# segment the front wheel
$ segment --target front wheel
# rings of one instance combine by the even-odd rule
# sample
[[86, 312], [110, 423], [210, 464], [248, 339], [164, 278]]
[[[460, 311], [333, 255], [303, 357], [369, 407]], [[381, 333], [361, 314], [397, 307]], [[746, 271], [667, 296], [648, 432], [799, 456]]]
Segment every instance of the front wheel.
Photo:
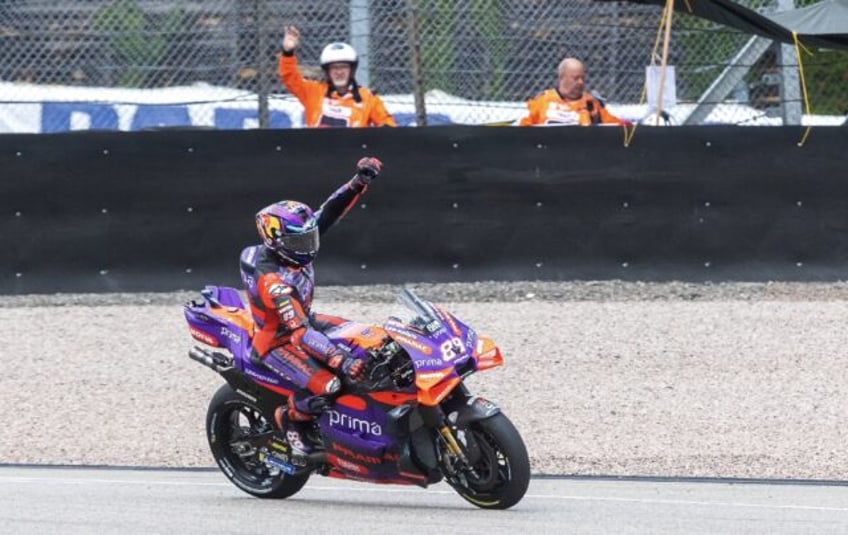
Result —
[[458, 440], [469, 454], [471, 466], [466, 470], [459, 471], [454, 475], [446, 477], [446, 481], [468, 502], [485, 509], [506, 509], [518, 503], [526, 493], [530, 477], [530, 465], [526, 448], [520, 435], [508, 418], [501, 412], [487, 419], [471, 422], [467, 428], [457, 430]]
[[206, 422], [208, 440], [211, 451], [220, 469], [232, 483], [247, 493], [260, 498], [286, 498], [298, 492], [308, 480], [309, 474], [297, 476], [288, 475], [277, 468], [267, 465], [262, 459], [262, 448], [274, 432], [271, 422], [256, 404], [234, 391], [228, 384], [223, 384], [210, 401]]

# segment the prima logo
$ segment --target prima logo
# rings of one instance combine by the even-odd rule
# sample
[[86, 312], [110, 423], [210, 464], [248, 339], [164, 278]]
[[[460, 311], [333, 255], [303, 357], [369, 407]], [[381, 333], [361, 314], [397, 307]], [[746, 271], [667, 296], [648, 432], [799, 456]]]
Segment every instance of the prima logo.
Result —
[[416, 369], [431, 367], [441, 367], [445, 364], [441, 359], [433, 358], [429, 358], [425, 359], [418, 359], [414, 360], [414, 365]]
[[224, 327], [221, 330], [221, 334], [235, 343], [240, 343], [241, 339], [241, 336], [231, 331], [228, 328]]
[[349, 415], [341, 413], [335, 410], [328, 411], [330, 426], [342, 428], [361, 433], [367, 433], [376, 436], [382, 435], [382, 427], [378, 424], [369, 420], [353, 417]]

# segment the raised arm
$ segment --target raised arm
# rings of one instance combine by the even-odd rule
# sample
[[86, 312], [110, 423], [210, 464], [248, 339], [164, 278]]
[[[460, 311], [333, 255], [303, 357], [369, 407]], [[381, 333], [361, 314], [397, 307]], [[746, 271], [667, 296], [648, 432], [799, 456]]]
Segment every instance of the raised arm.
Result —
[[340, 187], [323, 203], [316, 214], [320, 234], [322, 235], [339, 220], [346, 215], [365, 191], [370, 183], [381, 172], [382, 164], [376, 157], [366, 157], [359, 160], [355, 176]]
[[323, 91], [318, 82], [308, 81], [304, 79], [299, 70], [295, 52], [299, 44], [300, 34], [298, 29], [293, 26], [288, 26], [285, 30], [282, 47], [282, 53], [279, 58], [278, 70], [282, 82], [289, 91], [305, 106], [309, 98], [310, 91]]

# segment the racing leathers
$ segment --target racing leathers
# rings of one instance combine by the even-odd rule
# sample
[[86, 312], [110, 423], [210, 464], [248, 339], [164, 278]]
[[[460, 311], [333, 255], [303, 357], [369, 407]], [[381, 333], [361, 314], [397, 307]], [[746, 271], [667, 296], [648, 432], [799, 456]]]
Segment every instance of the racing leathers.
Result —
[[[340, 382], [335, 373], [345, 373], [354, 377], [360, 373], [362, 362], [347, 355], [334, 345], [322, 331], [345, 322], [341, 317], [311, 314], [314, 286], [314, 269], [311, 263], [301, 266], [287, 263], [266, 246], [261, 244], [245, 248], [240, 257], [241, 277], [247, 292], [251, 311], [257, 330], [252, 343], [252, 358], [259, 361], [278, 374], [296, 384], [301, 390], [290, 397], [290, 411], [306, 414], [317, 412], [313, 403], [320, 395], [333, 394], [339, 390]], [[321, 236], [347, 213], [367, 188], [367, 180], [358, 174], [338, 189], [321, 205], [315, 215]]]

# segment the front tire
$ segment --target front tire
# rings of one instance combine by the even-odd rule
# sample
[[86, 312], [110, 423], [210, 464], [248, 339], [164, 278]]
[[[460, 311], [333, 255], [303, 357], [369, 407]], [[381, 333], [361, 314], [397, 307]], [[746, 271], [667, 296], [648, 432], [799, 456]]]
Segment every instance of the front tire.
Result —
[[275, 431], [270, 420], [257, 405], [245, 397], [235, 392], [229, 384], [224, 384], [217, 391], [210, 402], [206, 422], [207, 436], [211, 452], [221, 470], [230, 481], [245, 492], [258, 498], [280, 499], [289, 497], [298, 492], [308, 480], [309, 474], [297, 476], [289, 475], [276, 468], [269, 467], [260, 459], [261, 453], [257, 445], [263, 443], [263, 436], [269, 436]]
[[[526, 448], [520, 435], [509, 419], [501, 412], [487, 419], [471, 422], [468, 427], [458, 430], [464, 433], [470, 433], [477, 446], [479, 453], [473, 463], [470, 473], [458, 478], [454, 477], [446, 477], [447, 482], [467, 501], [483, 509], [506, 509], [515, 505], [523, 498], [529, 485], [530, 475], [530, 465]], [[470, 439], [460, 440], [464, 443]]]

